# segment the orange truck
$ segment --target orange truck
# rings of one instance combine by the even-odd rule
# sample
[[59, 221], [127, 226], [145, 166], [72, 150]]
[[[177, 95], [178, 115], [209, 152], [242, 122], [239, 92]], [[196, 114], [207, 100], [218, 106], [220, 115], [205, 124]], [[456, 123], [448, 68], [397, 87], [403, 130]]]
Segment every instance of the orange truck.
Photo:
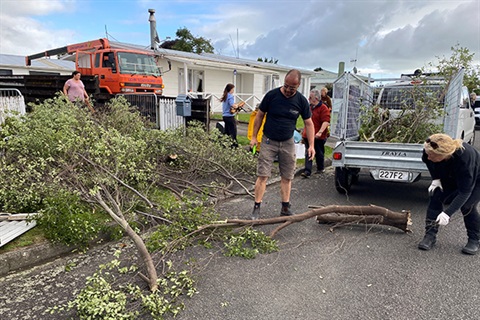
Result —
[[[105, 100], [117, 94], [139, 94], [150, 93], [158, 95], [162, 95], [164, 86], [161, 71], [156, 62], [156, 58], [154, 52], [149, 50], [135, 49], [119, 43], [111, 42], [105, 38], [74, 44], [59, 48], [48, 50], [44, 52], [27, 56], [26, 61], [27, 66], [31, 65], [32, 60], [45, 57], [56, 56], [75, 61], [75, 68], [84, 76], [94, 76], [98, 77], [98, 86], [97, 99]], [[67, 55], [68, 57], [61, 57]]]

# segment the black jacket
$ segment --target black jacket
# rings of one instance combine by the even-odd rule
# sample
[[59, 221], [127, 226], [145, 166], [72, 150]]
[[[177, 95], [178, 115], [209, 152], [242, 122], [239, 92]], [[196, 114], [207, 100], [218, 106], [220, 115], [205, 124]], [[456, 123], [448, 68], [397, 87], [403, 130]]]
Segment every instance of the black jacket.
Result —
[[450, 216], [455, 212], [461, 208], [464, 203], [468, 200], [476, 184], [480, 182], [480, 152], [467, 143], [463, 143], [464, 149], [459, 149], [455, 151], [453, 155], [449, 158], [440, 162], [433, 162], [429, 160], [425, 150], [423, 152], [422, 161], [426, 163], [428, 169], [433, 180], [440, 179], [445, 192], [450, 192], [457, 191], [457, 194], [445, 212]]

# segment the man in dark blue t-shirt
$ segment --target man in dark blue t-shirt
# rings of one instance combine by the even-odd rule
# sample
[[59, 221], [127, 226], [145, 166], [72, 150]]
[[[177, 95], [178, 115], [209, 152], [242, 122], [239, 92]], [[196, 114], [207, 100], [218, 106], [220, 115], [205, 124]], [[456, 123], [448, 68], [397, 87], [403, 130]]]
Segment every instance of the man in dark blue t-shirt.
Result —
[[286, 74], [283, 86], [269, 91], [262, 100], [257, 114], [255, 118], [252, 138], [250, 143], [251, 147], [257, 146], [258, 142], [256, 138], [264, 117], [267, 117], [264, 126], [260, 152], [257, 165], [257, 179], [255, 185], [255, 203], [251, 219], [255, 220], [259, 218], [261, 201], [265, 192], [267, 181], [271, 174], [274, 158], [278, 157], [281, 180], [281, 193], [282, 207], [280, 215], [285, 216], [294, 215], [290, 208], [290, 201], [291, 183], [295, 174], [296, 158], [293, 135], [298, 117], [302, 116], [307, 134], [307, 138], [310, 146], [308, 150], [309, 160], [315, 156], [314, 143], [314, 127], [311, 117], [311, 111], [307, 99], [301, 94], [297, 90], [301, 82], [301, 72], [293, 68]]

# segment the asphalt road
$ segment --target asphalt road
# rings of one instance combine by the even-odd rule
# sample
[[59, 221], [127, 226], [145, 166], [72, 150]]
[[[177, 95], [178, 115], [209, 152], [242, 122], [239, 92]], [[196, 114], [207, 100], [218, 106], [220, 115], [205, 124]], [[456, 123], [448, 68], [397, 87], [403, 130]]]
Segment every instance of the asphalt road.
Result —
[[[253, 260], [217, 257], [210, 262], [199, 283], [199, 293], [189, 302], [186, 310], [176, 319], [379, 319], [405, 320], [420, 319], [480, 319], [480, 275], [478, 271], [479, 256], [462, 255], [461, 250], [467, 239], [460, 212], [453, 216], [449, 225], [443, 228], [439, 233], [436, 247], [428, 252], [418, 250], [417, 245], [423, 236], [425, 212], [428, 200], [427, 189], [430, 182], [429, 176], [413, 184], [376, 182], [368, 176], [361, 176], [358, 184], [354, 185], [349, 195], [340, 195], [334, 190], [333, 169], [329, 168], [325, 174], [305, 180], [300, 178], [294, 179], [291, 200], [293, 209], [298, 213], [309, 211], [309, 205], [378, 205], [395, 211], [410, 210], [412, 217], [411, 234], [385, 226], [352, 225], [331, 230], [328, 225], [319, 225], [313, 219], [291, 225], [281, 231], [277, 236], [281, 249], [278, 253], [259, 256]], [[254, 202], [248, 198], [236, 198], [220, 205], [218, 209], [230, 217], [248, 218]], [[262, 206], [262, 216], [269, 217], [277, 216], [280, 208], [279, 187], [278, 183], [268, 187]], [[273, 230], [273, 226], [264, 226], [265, 231]], [[480, 135], [476, 142], [477, 149], [480, 142]]]
[[[276, 235], [281, 251], [270, 254], [260, 255], [255, 259], [229, 258], [203, 250], [208, 262], [198, 275], [198, 294], [185, 301], [185, 309], [174, 319], [263, 319], [335, 319], [390, 319], [401, 320], [424, 319], [480, 319], [480, 293], [479, 256], [468, 256], [460, 252], [467, 239], [461, 214], [454, 215], [450, 223], [440, 231], [436, 247], [428, 252], [418, 250], [417, 245], [423, 236], [424, 216], [428, 200], [427, 191], [430, 180], [425, 179], [411, 185], [373, 181], [369, 176], [361, 176], [358, 184], [354, 185], [349, 195], [341, 195], [334, 189], [332, 168], [328, 168], [324, 174], [307, 179], [295, 178], [291, 195], [292, 209], [297, 213], [308, 212], [310, 205], [378, 205], [395, 211], [410, 210], [412, 217], [411, 234], [390, 227], [380, 226], [351, 225], [332, 229], [326, 225], [319, 225], [312, 219], [290, 225]], [[86, 255], [66, 258], [0, 279], [0, 319], [48, 319], [42, 313], [46, 305], [65, 301], [100, 262], [106, 260], [112, 246]], [[218, 210], [228, 217], [249, 218], [254, 203], [250, 197], [236, 197], [218, 204]], [[262, 217], [276, 217], [280, 210], [279, 183], [268, 186], [262, 207]], [[65, 264], [75, 258], [71, 272], [65, 272]], [[263, 226], [263, 230], [269, 233], [275, 226]], [[192, 252], [186, 251], [186, 258]]]

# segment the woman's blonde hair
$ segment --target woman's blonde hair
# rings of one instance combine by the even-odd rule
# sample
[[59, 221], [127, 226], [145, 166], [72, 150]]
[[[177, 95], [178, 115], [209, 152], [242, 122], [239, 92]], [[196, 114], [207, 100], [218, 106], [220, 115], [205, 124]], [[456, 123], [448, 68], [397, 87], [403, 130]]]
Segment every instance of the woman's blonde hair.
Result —
[[440, 132], [439, 134], [433, 134], [425, 141], [424, 145], [425, 151], [433, 153], [443, 155], [452, 155], [455, 151], [459, 149], [463, 149], [463, 141], [460, 139], [453, 139], [449, 136]]

